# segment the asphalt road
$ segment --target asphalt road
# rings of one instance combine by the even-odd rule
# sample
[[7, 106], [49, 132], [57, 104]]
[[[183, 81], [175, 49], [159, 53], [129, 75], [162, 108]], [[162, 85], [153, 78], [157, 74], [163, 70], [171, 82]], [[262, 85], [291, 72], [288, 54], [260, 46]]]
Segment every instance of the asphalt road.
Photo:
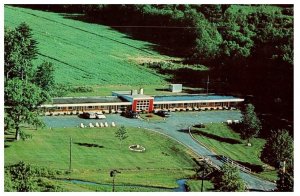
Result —
[[[203, 112], [180, 112], [172, 113], [172, 115], [164, 120], [160, 121], [149, 121], [141, 119], [130, 119], [122, 117], [117, 114], [112, 114], [106, 115], [107, 118], [101, 120], [97, 119], [82, 119], [75, 116], [58, 116], [44, 117], [44, 120], [47, 126], [55, 128], [56, 127], [77, 127], [81, 123], [87, 125], [91, 122], [95, 124], [95, 122], [107, 122], [111, 125], [111, 122], [115, 122], [117, 126], [120, 125], [145, 128], [164, 134], [178, 141], [191, 149], [196, 153], [200, 155], [210, 159], [214, 164], [221, 166], [223, 163], [217, 159], [213, 153], [195, 141], [191, 138], [188, 132], [188, 127], [194, 124], [205, 123], [210, 123], [223, 122], [227, 120], [240, 120], [241, 116], [240, 111], [207, 111]], [[268, 181], [263, 180], [247, 173], [241, 172], [241, 177], [246, 183], [250, 191], [271, 191], [275, 189], [276, 185]]]

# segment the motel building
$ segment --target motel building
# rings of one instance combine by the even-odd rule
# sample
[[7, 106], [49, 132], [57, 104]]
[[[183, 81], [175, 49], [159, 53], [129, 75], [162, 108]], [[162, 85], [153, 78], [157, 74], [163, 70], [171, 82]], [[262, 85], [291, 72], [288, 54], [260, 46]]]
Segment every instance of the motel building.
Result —
[[138, 92], [137, 90], [125, 91], [113, 91], [112, 96], [92, 97], [69, 97], [53, 98], [52, 103], [40, 105], [41, 109], [47, 115], [70, 114], [81, 114], [85, 112], [110, 113], [120, 113], [124, 111], [143, 112], [155, 112], [159, 110], [176, 111], [195, 111], [202, 110], [233, 109], [237, 108], [240, 103], [244, 101], [244, 99], [231, 96], [211, 95], [196, 94], [180, 95], [154, 96], [145, 95], [142, 88]]

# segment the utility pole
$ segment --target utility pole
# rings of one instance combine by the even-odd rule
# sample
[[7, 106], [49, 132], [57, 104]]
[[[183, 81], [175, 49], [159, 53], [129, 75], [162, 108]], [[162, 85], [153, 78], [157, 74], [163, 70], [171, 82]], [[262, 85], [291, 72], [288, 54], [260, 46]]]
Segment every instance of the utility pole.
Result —
[[208, 74], [207, 85], [207, 94], [208, 96], [209, 88], [209, 76]]
[[112, 192], [115, 192], [115, 177], [117, 173], [121, 173], [121, 172], [116, 170], [112, 170], [110, 173], [110, 175], [113, 179], [113, 183]]
[[204, 176], [204, 169], [203, 167], [202, 174], [201, 181], [202, 179], [201, 186], [201, 192], [203, 192], [203, 182], [204, 178], [203, 180]]
[[72, 164], [72, 138], [70, 137], [69, 151], [70, 152], [69, 159], [69, 172], [71, 172]]

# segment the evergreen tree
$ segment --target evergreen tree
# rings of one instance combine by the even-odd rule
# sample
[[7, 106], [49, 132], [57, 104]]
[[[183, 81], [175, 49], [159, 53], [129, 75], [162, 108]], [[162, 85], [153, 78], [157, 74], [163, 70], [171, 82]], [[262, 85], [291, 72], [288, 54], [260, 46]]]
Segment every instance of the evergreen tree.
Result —
[[243, 129], [241, 133], [242, 138], [248, 140], [248, 144], [250, 141], [250, 139], [257, 135], [261, 129], [262, 128], [261, 123], [256, 114], [254, 110], [255, 110], [254, 106], [251, 104], [247, 104], [245, 108], [246, 109], [242, 111], [243, 119], [242, 118], [243, 125]]

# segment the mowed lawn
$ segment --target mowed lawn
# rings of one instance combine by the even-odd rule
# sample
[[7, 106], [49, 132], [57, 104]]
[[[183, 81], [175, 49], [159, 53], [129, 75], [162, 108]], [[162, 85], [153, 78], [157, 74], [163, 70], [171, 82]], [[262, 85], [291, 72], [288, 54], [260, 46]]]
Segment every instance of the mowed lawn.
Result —
[[151, 49], [152, 44], [150, 43], [132, 39], [126, 35], [106, 26], [88, 23], [77, 20], [70, 19], [70, 15], [61, 14], [15, 7], [6, 5], [4, 16], [6, 27], [14, 28], [23, 22], [26, 22], [32, 30], [34, 39], [38, 41], [38, 50], [39, 54], [36, 63], [40, 63], [45, 60], [53, 63], [55, 67], [55, 81], [58, 83], [73, 85], [106, 85], [117, 84], [128, 85], [165, 84], [165, 76], [158, 74], [153, 70], [139, 65], [140, 58], [157, 60], [158, 59], [167, 59], [171, 57], [161, 55]]
[[[69, 167], [69, 154], [70, 136], [72, 139], [72, 173], [59, 176], [63, 178], [81, 179], [94, 182], [103, 183], [111, 183], [111, 178], [108, 172], [113, 169], [119, 169], [122, 173], [118, 175], [118, 183], [129, 184], [136, 184], [167, 187], [172, 188], [177, 186], [176, 179], [185, 178], [193, 174], [193, 168], [196, 166], [189, 153], [187, 148], [164, 136], [156, 133], [137, 128], [127, 128], [128, 137], [121, 145], [115, 136], [115, 132], [117, 128], [87, 128], [83, 129], [77, 128], [59, 128], [51, 130], [48, 128], [40, 130], [26, 130], [26, 133], [32, 134], [33, 138], [25, 141], [11, 142], [5, 142], [5, 165], [16, 163], [22, 160], [33, 165], [51, 168], [58, 170], [67, 171]], [[132, 152], [128, 147], [132, 144], [139, 144], [145, 147], [146, 151], [142, 153]]]
[[214, 152], [218, 155], [223, 155], [232, 159], [233, 160], [251, 168], [253, 170], [258, 167], [262, 169], [266, 166], [264, 170], [258, 174], [259, 176], [269, 180], [277, 180], [276, 172], [274, 169], [270, 169], [266, 164], [261, 161], [260, 156], [261, 151], [266, 141], [260, 138], [254, 138], [250, 140], [252, 146], [247, 146], [247, 141], [241, 139], [239, 134], [235, 132], [229, 127], [225, 124], [221, 123], [215, 123], [211, 124], [206, 124], [204, 128], [193, 128], [192, 132], [194, 137], [201, 143]]

